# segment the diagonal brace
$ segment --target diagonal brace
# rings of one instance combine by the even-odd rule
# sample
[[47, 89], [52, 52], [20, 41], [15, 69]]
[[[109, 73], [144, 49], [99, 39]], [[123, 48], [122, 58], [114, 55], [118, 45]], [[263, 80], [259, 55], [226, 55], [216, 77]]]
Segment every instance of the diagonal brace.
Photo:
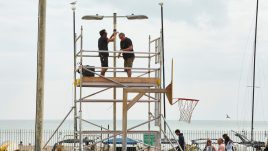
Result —
[[135, 96], [135, 97], [131, 102], [127, 104], [127, 110], [129, 110], [136, 102], [140, 100], [140, 98], [146, 93], [139, 93], [139, 94]]

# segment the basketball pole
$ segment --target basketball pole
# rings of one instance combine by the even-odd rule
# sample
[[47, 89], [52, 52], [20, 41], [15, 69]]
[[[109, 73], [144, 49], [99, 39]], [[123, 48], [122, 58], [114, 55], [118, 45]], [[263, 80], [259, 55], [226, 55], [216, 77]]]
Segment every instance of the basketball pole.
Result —
[[[165, 63], [164, 48], [164, 29], [163, 25], [164, 27], [163, 22], [163, 2], [159, 3], [159, 4], [161, 8], [161, 42], [162, 46], [161, 44], [162, 48], [162, 61], [163, 67], [162, 65], [163, 71], [163, 88], [165, 88]], [[165, 94], [163, 94], [163, 103], [164, 117], [166, 120], [166, 103]], [[166, 123], [164, 123], [164, 132], [166, 132]]]

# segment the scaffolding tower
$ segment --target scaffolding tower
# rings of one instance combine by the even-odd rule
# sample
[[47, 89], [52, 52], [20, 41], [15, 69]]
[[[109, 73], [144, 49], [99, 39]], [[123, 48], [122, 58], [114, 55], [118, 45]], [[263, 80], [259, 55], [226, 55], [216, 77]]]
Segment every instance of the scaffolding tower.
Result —
[[[43, 148], [45, 148], [67, 118], [73, 111], [74, 115], [74, 130], [73, 139], [69, 139], [65, 142], [73, 142], [73, 151], [94, 150], [114, 150], [112, 151], [120, 150], [127, 151], [133, 141], [140, 144], [139, 150], [146, 150], [161, 151], [163, 143], [171, 145], [172, 148], [175, 149], [179, 144], [175, 136], [167, 136], [167, 132], [172, 133], [162, 113], [161, 107], [161, 103], [162, 94], [169, 94], [168, 99], [172, 98], [172, 83], [166, 88], [161, 87], [162, 71], [163, 60], [162, 55], [162, 37], [160, 36], [154, 39], [148, 38], [148, 50], [144, 51], [124, 52], [116, 49], [116, 42], [114, 40], [113, 51], [101, 50], [90, 50], [84, 49], [83, 44], [84, 39], [83, 32], [83, 28], [81, 25], [80, 34], [76, 35], [74, 31], [73, 77], [74, 85], [73, 106], [53, 134], [45, 144]], [[89, 103], [102, 104], [100, 103], [112, 104], [113, 108], [113, 129], [94, 122], [90, 119], [85, 119], [84, 106]], [[142, 67], [132, 67], [132, 77], [123, 76], [120, 74], [130, 67], [117, 67], [116, 57], [121, 53], [135, 53], [135, 62], [143, 61]], [[147, 105], [147, 109], [138, 111], [147, 114], [147, 120], [128, 128], [128, 112], [136, 103], [141, 103]], [[101, 64], [93, 62], [99, 59], [98, 52], [106, 52], [110, 53], [109, 58], [112, 58], [112, 67], [100, 67], [94, 66], [94, 70], [89, 70], [86, 65]], [[117, 127], [117, 112], [121, 106], [122, 111], [121, 115], [122, 117], [121, 129]], [[105, 77], [99, 74], [102, 68], [106, 68], [110, 76]], [[95, 76], [83, 76], [83, 71], [91, 72]], [[85, 126], [87, 123], [97, 128], [89, 128]], [[104, 95], [112, 89], [111, 95]], [[143, 139], [135, 137], [143, 135]], [[121, 91], [121, 97], [117, 94]], [[113, 18], [117, 17], [115, 12]], [[101, 98], [96, 98], [97, 95]]]
[[[154, 134], [156, 137], [154, 141], [157, 142], [154, 147], [147, 144], [143, 144], [152, 147], [160, 151], [161, 147], [160, 141], [162, 128], [161, 127], [161, 93], [165, 93], [167, 91], [161, 88], [161, 69], [162, 64], [161, 41], [161, 37], [152, 40], [149, 35], [148, 45], [149, 51], [145, 51], [123, 52], [124, 53], [135, 53], [135, 59], [147, 59], [147, 68], [143, 63], [143, 67], [134, 67], [132, 68], [133, 77], [118, 77], [116, 73], [123, 72], [128, 67], [117, 67], [115, 62], [113, 62], [113, 67], [95, 67], [95, 72], [84, 67], [84, 60], [91, 58], [98, 58], [98, 52], [108, 52], [105, 50], [87, 50], [83, 48], [83, 27], [81, 27], [80, 35], [75, 38], [75, 47], [80, 46], [79, 51], [75, 53], [74, 60], [74, 71], [77, 75], [74, 76], [75, 86], [74, 94], [75, 122], [76, 120], [74, 127], [75, 133], [74, 135], [78, 137], [80, 142], [78, 146], [79, 150], [83, 150], [83, 138], [91, 134], [106, 135], [108, 136], [93, 144], [102, 143], [106, 140], [113, 138], [113, 150], [116, 150], [116, 146], [118, 137], [122, 137], [122, 150], [127, 150], [127, 139], [131, 137], [127, 134]], [[117, 130], [116, 121], [114, 121], [113, 131], [83, 118], [83, 112], [82, 107], [84, 103], [113, 103], [115, 111], [118, 103], [122, 105], [122, 130]], [[143, 112], [147, 112], [148, 120], [131, 128], [127, 128], [127, 111], [136, 103], [144, 103], [148, 105], [148, 111], [140, 111]], [[94, 96], [100, 94], [109, 90], [109, 89], [113, 89], [113, 96], [107, 96], [102, 99], [94, 99]], [[85, 123], [92, 124], [102, 129], [103, 130], [93, 130], [83, 129], [83, 124]], [[113, 73], [111, 77], [105, 77], [99, 74], [99, 73], [102, 68], [108, 69], [108, 71]], [[94, 73], [95, 77], [84, 77], [82, 73], [83, 70]], [[123, 51], [115, 50], [117, 51], [107, 51], [111, 53], [110, 58], [116, 58], [118, 54]], [[123, 89], [123, 99], [117, 99], [117, 93], [118, 89]], [[148, 124], [147, 130], [133, 130], [145, 124]], [[89, 89], [93, 90], [98, 89], [96, 92], [88, 94], [89, 93], [84, 93], [84, 89]], [[151, 130], [151, 122], [155, 120], [155, 125], [158, 129]], [[133, 94], [136, 96], [132, 99], [129, 99], [128, 94]], [[116, 120], [116, 112], [113, 112], [113, 120]], [[154, 104], [154, 113], [151, 112], [152, 109], [151, 104]], [[151, 67], [153, 63], [155, 67]], [[81, 71], [78, 73], [75, 71]]]

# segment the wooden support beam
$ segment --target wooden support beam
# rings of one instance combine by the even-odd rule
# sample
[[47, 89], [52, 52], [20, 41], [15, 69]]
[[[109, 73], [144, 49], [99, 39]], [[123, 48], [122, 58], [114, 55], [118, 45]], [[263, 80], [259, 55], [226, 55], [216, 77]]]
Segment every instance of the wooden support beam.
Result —
[[[157, 86], [155, 84], [141, 83], [120, 83], [125, 85], [123, 86], [115, 83], [109, 82], [111, 83], [97, 82], [92, 82], [94, 83], [88, 82], [84, 82], [83, 84], [82, 82], [82, 87], [101, 87], [105, 88], [107, 87], [111, 87], [116, 88], [114, 87], [121, 88], [122, 88], [126, 86], [129, 87], [153, 87]], [[81, 85], [77, 85], [78, 87]]]
[[127, 98], [128, 94], [126, 90], [127, 89], [123, 89], [123, 113], [122, 117], [123, 115], [122, 120], [122, 150], [125, 151], [126, 151], [127, 147], [126, 145], [127, 145], [126, 141], [127, 135]]
[[[156, 89], [140, 88], [124, 88], [123, 91], [123, 106], [122, 113], [123, 111], [122, 120], [122, 150], [125, 151], [127, 150], [127, 146], [126, 141], [128, 131], [127, 130], [127, 113], [130, 108], [146, 93], [166, 93], [167, 91], [166, 89], [154, 88]], [[132, 101], [128, 104], [127, 101], [128, 97], [128, 93], [138, 93]]]
[[127, 110], [129, 110], [138, 100], [139, 102], [139, 100], [144, 94], [145, 93], [140, 93], [136, 96], [135, 97], [135, 98], [127, 104]]
[[[143, 83], [154, 84], [158, 85], [159, 83], [159, 78], [155, 78], [139, 77], [105, 77], [110, 79], [112, 79], [110, 80], [116, 81], [120, 83]], [[112, 82], [107, 79], [100, 77], [83, 77], [83, 82], [102, 82], [107, 83], [107, 82], [109, 83]]]

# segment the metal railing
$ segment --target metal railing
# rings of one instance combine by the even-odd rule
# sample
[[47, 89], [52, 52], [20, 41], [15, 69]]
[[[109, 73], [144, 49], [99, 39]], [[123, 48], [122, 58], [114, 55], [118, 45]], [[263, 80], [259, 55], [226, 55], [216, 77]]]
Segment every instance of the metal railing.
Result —
[[[196, 148], [202, 149], [205, 147], [206, 139], [208, 138], [212, 139], [215, 147], [217, 148], [216, 139], [221, 138], [223, 134], [228, 134], [235, 143], [235, 147], [237, 150], [246, 151], [247, 147], [238, 143], [242, 141], [237, 137], [235, 135], [231, 130], [182, 130], [185, 138], [186, 144], [196, 145], [195, 142], [199, 142]], [[17, 147], [21, 145], [27, 146], [29, 147], [33, 146], [34, 140], [34, 129], [13, 129], [11, 130], [0, 130], [0, 144], [9, 141], [13, 145]], [[73, 130], [58, 130], [52, 138], [47, 146], [47, 150], [51, 150], [54, 144], [58, 142], [66, 139], [73, 138], [73, 134], [74, 134]], [[267, 142], [268, 136], [268, 131], [254, 131], [254, 138], [258, 141]], [[128, 137], [135, 140], [139, 140], [141, 144], [144, 144], [144, 134], [141, 133], [137, 134], [128, 134]], [[82, 135], [92, 140], [97, 141], [102, 139], [108, 137], [109, 134], [95, 135], [89, 134], [91, 135]], [[43, 133], [44, 139], [42, 140], [47, 141], [54, 132], [54, 130], [44, 130]], [[161, 146], [162, 150], [168, 150], [173, 148], [171, 144], [162, 144]], [[248, 137], [250, 136], [250, 131], [236, 131]], [[169, 132], [170, 133], [166, 133], [166, 137], [170, 138], [174, 138], [173, 133]], [[64, 144], [71, 148], [74, 144]], [[104, 144], [100, 143], [98, 145], [104, 146]], [[174, 145], [178, 144], [174, 140]]]

